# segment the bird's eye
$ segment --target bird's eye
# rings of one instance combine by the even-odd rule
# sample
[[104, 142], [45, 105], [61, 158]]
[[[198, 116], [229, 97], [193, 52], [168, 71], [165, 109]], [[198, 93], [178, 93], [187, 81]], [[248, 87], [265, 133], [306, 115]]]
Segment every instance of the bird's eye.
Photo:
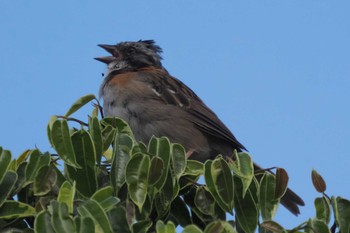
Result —
[[136, 49], [132, 47], [131, 47], [127, 49], [127, 53], [130, 54], [131, 54], [135, 53]]

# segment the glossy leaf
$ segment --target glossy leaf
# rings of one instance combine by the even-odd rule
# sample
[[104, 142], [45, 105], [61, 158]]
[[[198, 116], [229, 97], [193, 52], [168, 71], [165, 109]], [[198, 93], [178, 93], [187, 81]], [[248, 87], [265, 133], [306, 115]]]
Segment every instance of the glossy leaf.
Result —
[[107, 186], [98, 190], [91, 198], [92, 199], [99, 203], [104, 210], [104, 211], [108, 211], [112, 209], [118, 202], [119, 204], [119, 199], [113, 196], [113, 190], [111, 186]]
[[330, 221], [330, 217], [331, 213], [330, 204], [327, 198], [325, 197], [321, 197], [323, 198], [316, 198], [314, 202], [315, 207], [316, 211], [316, 218], [323, 221], [324, 223], [328, 224]]
[[184, 147], [179, 144], [173, 144], [172, 147], [172, 156], [173, 174], [176, 178], [177, 179], [179, 179], [182, 175], [185, 170], [186, 166], [186, 153]]
[[51, 217], [49, 213], [49, 211], [43, 211], [39, 213], [35, 219], [34, 226], [35, 232], [38, 233], [44, 232], [47, 233], [56, 233], [52, 226], [51, 221]]
[[175, 225], [171, 222], [166, 223], [166, 224], [161, 221], [157, 221], [156, 226], [156, 232], [159, 233], [176, 233], [175, 229]]
[[34, 180], [34, 185], [33, 191], [34, 189], [34, 195], [35, 195], [39, 196], [44, 195], [51, 191], [54, 186], [55, 186], [57, 178], [57, 175], [55, 171], [52, 166], [46, 165], [40, 168]]
[[6, 150], [1, 150], [0, 157], [0, 183], [9, 168], [11, 162], [12, 156], [10, 151]]
[[312, 219], [311, 221], [311, 218], [308, 222], [307, 226], [311, 229], [311, 232], [322, 233], [331, 233], [331, 232], [328, 226], [323, 221], [316, 219]]
[[117, 207], [108, 212], [108, 216], [113, 232], [131, 233], [126, 217], [126, 211], [124, 207], [122, 206], [117, 206]]
[[49, 164], [51, 159], [49, 153], [41, 154], [42, 153], [38, 150], [36, 149], [32, 151], [30, 155], [28, 164], [26, 167], [25, 173], [26, 179], [26, 184], [33, 182], [37, 175], [41, 167], [50, 165]]
[[339, 227], [340, 232], [349, 232], [350, 230], [350, 201], [341, 197], [332, 197], [331, 201], [332, 201], [333, 210], [335, 215], [335, 219], [337, 223], [338, 229]]
[[236, 233], [236, 230], [227, 222], [219, 221], [215, 221], [211, 223], [205, 228], [205, 229], [204, 233]]
[[112, 229], [110, 223], [106, 214], [103, 210], [103, 208], [94, 200], [87, 200], [82, 206], [78, 207], [78, 211], [82, 217], [87, 217], [92, 218], [97, 228], [97, 232], [110, 233], [112, 233]]
[[264, 222], [260, 224], [260, 228], [261, 227], [274, 233], [281, 233], [285, 232], [285, 230], [281, 225], [274, 221], [270, 220], [266, 221], [264, 221]]
[[183, 199], [178, 196], [173, 200], [173, 201], [171, 204], [171, 210], [170, 212], [172, 216], [172, 218], [176, 219], [176, 223], [177, 222], [183, 227], [187, 225], [192, 223], [191, 220], [190, 212]]
[[215, 203], [214, 199], [210, 193], [211, 192], [206, 191], [204, 187], [202, 186], [198, 188], [197, 187], [195, 199], [194, 201], [197, 208], [204, 214], [210, 215], [214, 215], [215, 213]]
[[187, 160], [187, 161], [184, 173], [183, 175], [191, 175], [196, 176], [203, 175], [204, 173], [204, 164], [198, 161], [194, 160]]
[[257, 204], [255, 203], [257, 192], [257, 188], [254, 181], [252, 182], [244, 197], [243, 196], [243, 185], [239, 177], [234, 176], [235, 193], [234, 194], [234, 201], [236, 217], [237, 221], [242, 229], [247, 233], [253, 233], [257, 227], [258, 223], [258, 217], [259, 217], [258, 213]]
[[80, 233], [95, 233], [95, 226], [93, 220], [89, 217], [79, 217], [74, 219], [77, 228], [77, 232]]
[[150, 160], [149, 156], [140, 153], [133, 156], [129, 161], [126, 168], [126, 180], [128, 187], [129, 194], [134, 203], [138, 206], [139, 210], [142, 211], [142, 207], [145, 201], [147, 194], [148, 185], [148, 181], [150, 165]]
[[89, 94], [78, 99], [70, 108], [67, 112], [66, 111], [65, 117], [67, 117], [71, 115], [85, 105], [94, 99], [96, 99], [95, 95]]
[[148, 231], [151, 227], [152, 226], [152, 222], [149, 220], [142, 220], [137, 222], [132, 225], [132, 232], [135, 233], [144, 233], [148, 232]]
[[210, 160], [207, 160], [204, 165], [204, 176], [205, 182], [207, 186], [208, 191], [211, 193], [215, 200], [223, 210], [232, 214], [232, 210], [229, 205], [222, 200], [217, 191], [212, 175], [211, 171], [212, 163], [214, 163]]
[[116, 131], [115, 138], [113, 152], [111, 168], [110, 175], [111, 183], [114, 190], [114, 193], [117, 195], [120, 189], [125, 182], [125, 175], [127, 163], [129, 162], [131, 155], [130, 155], [133, 144], [133, 141], [128, 134], [120, 134]]
[[165, 137], [160, 138], [152, 137], [149, 143], [148, 147], [148, 151], [151, 155], [160, 157], [163, 161], [164, 169], [164, 173], [163, 171], [162, 175], [159, 180], [154, 186], [156, 189], [161, 190], [165, 183], [167, 176], [169, 168], [171, 152], [171, 145], [169, 140]]
[[103, 144], [102, 131], [100, 123], [97, 117], [90, 117], [89, 120], [89, 130], [92, 140], [94, 144], [96, 159], [96, 160], [99, 165], [101, 161], [101, 157], [104, 151], [103, 148]]
[[51, 215], [51, 220], [52, 226], [56, 233], [60, 233], [75, 232], [75, 225], [73, 220], [70, 216], [67, 205], [64, 203], [60, 203], [56, 201], [51, 201], [52, 212]]
[[234, 196], [233, 181], [232, 175], [229, 167], [226, 161], [221, 157], [215, 159], [212, 164], [211, 167], [211, 175], [213, 180], [214, 186], [218, 195], [221, 199], [228, 207], [230, 209], [234, 208], [233, 207], [233, 200]]
[[261, 214], [264, 221], [271, 220], [272, 220], [276, 212], [278, 205], [278, 201], [275, 197], [275, 176], [267, 172], [266, 172], [260, 181], [259, 204], [260, 203]]
[[159, 181], [163, 174], [164, 170], [164, 165], [163, 160], [159, 157], [153, 157], [151, 160], [150, 170], [149, 179], [149, 186], [151, 186], [151, 187]]
[[76, 158], [81, 169], [76, 169], [72, 167], [67, 166], [68, 175], [71, 181], [76, 181], [76, 185], [77, 191], [84, 195], [84, 196], [89, 197], [96, 191], [97, 187], [96, 161], [95, 149], [90, 135], [86, 130], [82, 130], [75, 132], [72, 136], [72, 144], [74, 149], [74, 153], [78, 156]]
[[203, 231], [195, 225], [188, 225], [190, 226], [186, 226], [183, 230], [182, 233], [203, 233]]
[[32, 216], [34, 216], [36, 213], [35, 209], [29, 205], [28, 204], [16, 201], [5, 201], [1, 207], [0, 208], [0, 219], [5, 218], [3, 219], [18, 218]]
[[61, 185], [57, 199], [57, 201], [61, 203], [65, 203], [67, 205], [69, 213], [71, 214], [73, 213], [73, 209], [74, 199], [76, 191], [76, 181], [75, 183], [74, 181], [72, 186], [71, 183], [67, 181], [66, 181]]
[[47, 126], [47, 134], [49, 141], [52, 146], [54, 145], [52, 138], [52, 129], [53, 123], [57, 121], [58, 119], [59, 118], [55, 115], [53, 116], [51, 116], [49, 122]]
[[60, 156], [60, 157], [66, 164], [75, 168], [81, 168], [77, 162], [76, 159], [76, 155], [75, 155], [73, 146], [69, 130], [67, 121], [63, 119], [61, 120], [57, 120], [52, 123], [51, 131], [51, 135], [52, 145], [57, 152]]
[[234, 173], [238, 176], [239, 176], [242, 182], [243, 186], [243, 197], [244, 197], [253, 179], [254, 175], [254, 171], [253, 162], [250, 157], [249, 154], [243, 152], [239, 153], [238, 154], [235, 150], [234, 153], [236, 160], [232, 167]]
[[[15, 172], [11, 171], [6, 171], [6, 172], [3, 176], [2, 180], [0, 180], [0, 208], [5, 201], [6, 201], [14, 187], [17, 179], [17, 175]], [[1, 207], [0, 210], [1, 212]]]
[[104, 127], [102, 131], [102, 134], [103, 148], [102, 148], [104, 152], [108, 150], [111, 145], [112, 141], [113, 143], [113, 138], [116, 130], [112, 127], [112, 126], [108, 125]]
[[[32, 151], [28, 149], [26, 150], [19, 155], [17, 159], [17, 163], [18, 167], [21, 163], [25, 162], [30, 155]], [[1, 160], [1, 157], [0, 159]], [[1, 162], [0, 163], [1, 165]]]

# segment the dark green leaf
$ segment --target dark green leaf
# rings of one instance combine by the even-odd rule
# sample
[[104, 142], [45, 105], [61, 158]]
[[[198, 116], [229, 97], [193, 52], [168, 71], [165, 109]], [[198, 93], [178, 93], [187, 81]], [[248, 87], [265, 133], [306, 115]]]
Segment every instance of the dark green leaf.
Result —
[[233, 181], [232, 175], [229, 167], [226, 161], [221, 157], [215, 159], [212, 164], [211, 167], [211, 174], [214, 184], [216, 191], [223, 202], [227, 205], [229, 209], [233, 209], [233, 200], [234, 196]]
[[116, 130], [112, 127], [112, 126], [108, 125], [104, 127], [102, 131], [103, 148], [103, 152], [105, 152], [110, 147], [113, 140], [114, 135]]
[[129, 194], [134, 203], [138, 206], [139, 210], [141, 211], [147, 195], [148, 183], [149, 172], [150, 166], [150, 160], [149, 156], [140, 153], [133, 156], [129, 161], [126, 167], [126, 181], [128, 185]]
[[149, 220], [142, 220], [137, 222], [132, 225], [132, 232], [135, 233], [144, 233], [148, 232], [148, 231], [152, 225], [152, 222]]
[[75, 225], [73, 219], [70, 217], [67, 205], [64, 203], [60, 203], [56, 201], [51, 201], [52, 212], [51, 215], [51, 220], [52, 226], [56, 233], [60, 233], [75, 232]]
[[257, 205], [255, 202], [256, 197], [253, 197], [257, 195], [257, 188], [255, 182], [252, 182], [247, 191], [245, 196], [243, 198], [243, 186], [240, 178], [234, 176], [234, 184], [235, 188], [234, 201], [236, 216], [237, 221], [240, 227], [247, 233], [253, 233], [257, 227], [258, 223], [258, 212]]
[[41, 154], [42, 153], [38, 150], [36, 149], [32, 151], [30, 155], [28, 164], [26, 167], [25, 173], [26, 179], [25, 185], [29, 184], [29, 183], [33, 182], [37, 175], [41, 167], [46, 166], [48, 166], [50, 163], [51, 158], [49, 153]]
[[99, 165], [101, 161], [101, 157], [104, 151], [103, 148], [103, 142], [101, 126], [99, 121], [97, 117], [92, 117], [90, 118], [89, 119], [89, 131], [92, 138], [92, 140], [94, 144], [96, 159], [96, 160]]
[[5, 218], [3, 219], [18, 218], [23, 217], [34, 216], [36, 213], [35, 209], [29, 205], [28, 204], [16, 201], [5, 201], [1, 207], [0, 208], [0, 219]]
[[323, 221], [316, 219], [311, 220], [311, 218], [308, 222], [307, 226], [310, 228], [311, 228], [311, 232], [320, 233], [331, 233], [331, 232], [328, 226]]
[[234, 173], [238, 176], [239, 176], [242, 182], [243, 186], [243, 197], [244, 197], [246, 192], [248, 189], [253, 179], [254, 175], [254, 171], [253, 162], [251, 158], [248, 153], [243, 152], [237, 153], [237, 151], [234, 151], [234, 153], [236, 160], [232, 167]]
[[186, 226], [182, 232], [183, 233], [203, 233], [203, 231], [195, 225], [189, 225], [187, 226]]
[[208, 224], [208, 225], [205, 229], [204, 233], [236, 233], [236, 231], [228, 222], [220, 221], [215, 221]]
[[275, 176], [267, 172], [266, 172], [260, 181], [260, 185], [259, 200], [261, 210], [261, 214], [264, 221], [271, 220], [274, 216], [276, 212], [278, 205], [278, 201], [275, 197]]
[[95, 233], [95, 226], [93, 220], [89, 217], [77, 217], [79, 218], [75, 218], [75, 223], [77, 228], [77, 232], [80, 233]]
[[48, 233], [56, 233], [51, 224], [51, 217], [48, 211], [41, 211], [43, 212], [39, 213], [35, 219], [34, 226], [35, 232], [39, 233], [43, 232]]
[[276, 222], [269, 220], [268, 221], [264, 221], [260, 226], [274, 233], [280, 233], [285, 232], [285, 229], [280, 225]]
[[330, 204], [327, 198], [325, 197], [321, 197], [323, 198], [316, 198], [314, 202], [314, 203], [316, 210], [316, 218], [323, 221], [324, 223], [328, 224], [330, 220], [330, 216], [331, 212], [330, 208]]
[[[17, 179], [17, 175], [15, 172], [11, 171], [7, 171], [0, 182], [0, 208], [5, 201], [6, 201], [10, 194], [12, 190], [15, 185]], [[1, 208], [0, 210], [1, 212]]]
[[82, 217], [88, 217], [92, 219], [93, 219], [94, 223], [101, 229], [101, 232], [106, 233], [112, 233], [112, 228], [105, 212], [104, 212], [102, 207], [94, 200], [86, 200], [82, 206], [78, 207], [78, 211]]
[[223, 210], [232, 214], [232, 210], [227, 203], [224, 202], [218, 194], [217, 190], [214, 183], [211, 171], [211, 169], [213, 161], [209, 160], [207, 160], [204, 165], [204, 174], [205, 182], [210, 193], [211, 193], [215, 200]]
[[346, 233], [350, 231], [350, 201], [341, 197], [332, 197], [332, 203], [335, 216], [335, 219], [339, 228], [340, 232], [346, 232]]
[[192, 223], [191, 221], [191, 217], [189, 211], [189, 210], [183, 200], [178, 195], [173, 201], [171, 204], [171, 214], [174, 219], [183, 227], [188, 225]]
[[34, 195], [35, 195], [39, 196], [44, 195], [51, 191], [54, 186], [55, 186], [57, 178], [57, 175], [54, 169], [53, 170], [53, 166], [45, 165], [40, 168], [34, 180]]
[[51, 136], [52, 144], [54, 148], [66, 164], [75, 168], [81, 168], [77, 162], [76, 159], [76, 155], [75, 155], [73, 146], [69, 130], [67, 121], [63, 119], [64, 120], [57, 120], [53, 122], [51, 130]]
[[202, 186], [201, 186], [197, 188], [196, 193], [195, 199], [194, 201], [196, 206], [203, 214], [210, 215], [214, 215], [215, 211], [215, 203], [214, 199], [210, 193], [211, 192], [206, 191], [204, 187]]
[[92, 199], [98, 202], [105, 211], [108, 211], [112, 209], [119, 201], [120, 200], [112, 195], [113, 191], [112, 187], [111, 186], [107, 186], [98, 190], [91, 198]]
[[96, 191], [97, 187], [96, 161], [95, 151], [91, 137], [89, 133], [85, 130], [81, 130], [76, 132], [72, 135], [72, 143], [76, 156], [77, 162], [82, 169], [76, 169], [70, 166], [66, 166], [68, 173], [68, 175], [71, 181], [76, 181], [76, 187], [78, 191], [86, 197], [90, 197]]
[[97, 98], [94, 95], [90, 94], [88, 95], [86, 95], [78, 99], [71, 107], [66, 113], [65, 116], [66, 117], [70, 116], [72, 114], [91, 101]]
[[159, 181], [163, 174], [164, 170], [164, 165], [163, 160], [159, 157], [153, 157], [151, 160], [150, 172], [149, 177], [149, 184], [151, 187]]
[[125, 175], [127, 163], [128, 163], [130, 159], [130, 155], [133, 144], [133, 142], [129, 135], [125, 134], [120, 134], [116, 131], [115, 138], [113, 152], [111, 168], [110, 175], [111, 183], [114, 190], [115, 195], [117, 195], [120, 189], [125, 182]]
[[174, 176], [178, 179], [182, 176], [185, 170], [186, 166], [186, 153], [184, 147], [179, 144], [173, 144], [172, 147], [172, 161]]
[[126, 212], [124, 207], [123, 206], [119, 206], [115, 208], [108, 212], [109, 221], [112, 227], [113, 231], [114, 232], [118, 233], [119, 232], [126, 233], [130, 233], [131, 232], [126, 218]]
[[0, 183], [9, 168], [11, 161], [12, 157], [11, 152], [7, 150], [2, 150], [1, 148], [0, 159]]

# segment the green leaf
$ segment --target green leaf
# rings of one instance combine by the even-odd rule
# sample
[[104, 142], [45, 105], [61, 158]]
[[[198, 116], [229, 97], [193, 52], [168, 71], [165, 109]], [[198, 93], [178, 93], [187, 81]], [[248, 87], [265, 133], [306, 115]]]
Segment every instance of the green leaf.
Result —
[[203, 233], [203, 231], [195, 225], [189, 225], [187, 226], [186, 226], [182, 232], [183, 233]]
[[267, 220], [269, 221], [265, 221], [259, 226], [274, 233], [280, 233], [285, 232], [285, 229], [280, 225], [278, 223], [271, 220]]
[[331, 233], [331, 232], [328, 226], [323, 221], [316, 219], [311, 220], [311, 218], [308, 222], [307, 226], [311, 228], [311, 232], [322, 233]]
[[180, 224], [183, 227], [188, 225], [192, 223], [191, 220], [191, 218], [189, 210], [184, 201], [180, 196], [177, 196], [173, 201], [171, 204], [171, 208], [170, 213], [172, 217], [172, 218], [176, 219], [176, 222]]
[[99, 203], [104, 210], [107, 211], [108, 211], [115, 207], [116, 204], [119, 203], [120, 200], [117, 198], [113, 196], [113, 190], [111, 186], [107, 186], [98, 190], [91, 198], [92, 199]]
[[176, 233], [175, 229], [175, 225], [171, 222], [170, 221], [166, 224], [165, 225], [162, 221], [158, 220], [160, 221], [157, 221], [156, 226], [156, 232], [159, 233]]
[[94, 200], [86, 200], [82, 206], [78, 207], [78, 211], [81, 216], [84, 217], [88, 217], [92, 219], [93, 219], [96, 228], [95, 231], [98, 232], [108, 233], [112, 233], [112, 229], [109, 221], [105, 212], [104, 212], [102, 207]]
[[215, 186], [212, 175], [211, 170], [212, 165], [213, 161], [209, 160], [207, 160], [204, 165], [204, 177], [207, 188], [214, 198], [215, 200], [223, 210], [232, 214], [233, 214], [232, 210], [227, 203], [224, 202], [219, 195]]
[[196, 176], [203, 175], [204, 173], [204, 164], [198, 161], [194, 160], [187, 160], [187, 161], [184, 173], [183, 175], [189, 175]]
[[35, 195], [39, 196], [44, 195], [51, 191], [54, 186], [55, 186], [57, 178], [57, 175], [54, 169], [53, 170], [53, 166], [47, 165], [45, 165], [40, 168], [34, 180], [34, 186], [33, 191], [34, 189], [34, 195]]
[[74, 232], [76, 231], [74, 222], [72, 218], [70, 217], [67, 205], [64, 203], [60, 203], [56, 201], [51, 201], [52, 212], [51, 215], [51, 220], [52, 226], [56, 233], [61, 233]]
[[341, 197], [332, 197], [331, 202], [332, 200], [333, 210], [334, 208], [335, 219], [339, 228], [340, 232], [349, 232], [350, 230], [350, 201]]
[[67, 181], [66, 181], [61, 185], [57, 199], [57, 201], [61, 203], [65, 203], [67, 205], [69, 213], [72, 214], [73, 212], [73, 208], [74, 200], [76, 189], [76, 181], [75, 183], [74, 181], [72, 186], [71, 183]]
[[144, 233], [148, 232], [148, 231], [152, 225], [152, 222], [149, 220], [142, 220], [137, 222], [132, 225], [132, 232], [135, 233]]
[[76, 159], [76, 155], [75, 155], [73, 146], [69, 130], [67, 121], [64, 119], [60, 120], [57, 120], [52, 123], [51, 134], [52, 145], [62, 159], [66, 164], [75, 168], [81, 168], [77, 162]]
[[108, 212], [108, 216], [110, 224], [111, 224], [113, 231], [114, 232], [131, 233], [126, 217], [126, 211], [124, 207], [123, 206], [119, 206], [115, 208]]
[[206, 191], [204, 187], [202, 186], [201, 186], [197, 188], [196, 193], [195, 199], [194, 201], [196, 206], [203, 214], [210, 215], [214, 215], [215, 213], [215, 203], [214, 199], [210, 193], [211, 192]]
[[47, 128], [47, 134], [49, 141], [52, 147], [54, 144], [52, 140], [52, 129], [53, 123], [57, 121], [58, 119], [59, 118], [56, 115], [52, 116], [51, 115]]
[[82, 233], [95, 233], [95, 226], [93, 220], [89, 217], [78, 217], [74, 219], [77, 227], [77, 232]]
[[0, 160], [0, 182], [1, 182], [4, 176], [9, 168], [11, 162], [12, 156], [10, 151], [6, 150], [2, 150], [1, 146]]
[[36, 149], [32, 151], [30, 155], [28, 164], [26, 167], [25, 174], [26, 180], [25, 185], [26, 185], [33, 182], [37, 175], [41, 167], [46, 166], [48, 166], [50, 163], [51, 158], [49, 153], [41, 154], [42, 153], [38, 150]]
[[127, 163], [129, 162], [131, 155], [130, 155], [133, 145], [133, 141], [128, 134], [119, 134], [116, 130], [113, 151], [112, 161], [110, 174], [111, 184], [114, 190], [115, 195], [117, 195], [120, 189], [123, 185], [125, 182], [125, 175]]
[[257, 188], [255, 182], [252, 182], [247, 191], [245, 196], [243, 198], [243, 186], [241, 181], [239, 177], [234, 176], [234, 183], [235, 189], [234, 200], [236, 216], [237, 221], [242, 229], [247, 233], [253, 233], [257, 227], [258, 223], [258, 212], [257, 205], [255, 201], [257, 193]]
[[126, 134], [130, 136], [132, 138], [134, 138], [133, 133], [130, 127], [127, 122], [122, 119], [115, 117], [106, 117], [101, 120], [101, 125], [105, 126], [109, 125], [116, 129], [120, 134]]
[[172, 147], [172, 161], [174, 176], [178, 179], [182, 176], [185, 170], [186, 166], [186, 153], [184, 147], [179, 144], [173, 144]]
[[86, 95], [78, 99], [71, 107], [66, 113], [65, 116], [66, 117], [70, 116], [72, 114], [91, 101], [97, 97], [93, 96], [95, 95], [89, 94], [87, 95]]
[[234, 153], [236, 160], [232, 167], [233, 172], [241, 179], [243, 186], [243, 196], [244, 198], [245, 194], [249, 187], [253, 179], [254, 175], [254, 169], [253, 162], [251, 158], [248, 153], [243, 152], [237, 153], [237, 151], [234, 151]]
[[163, 161], [164, 165], [164, 171], [158, 182], [153, 186], [159, 190], [161, 190], [164, 185], [165, 184], [169, 168], [171, 152], [171, 145], [169, 140], [165, 137], [158, 138], [154, 137], [152, 137], [149, 143], [148, 148], [148, 153], [149, 153], [154, 156], [160, 157]]
[[97, 117], [92, 117], [90, 118], [89, 119], [89, 131], [92, 138], [92, 140], [94, 144], [96, 159], [96, 160], [99, 165], [101, 161], [101, 157], [104, 151], [103, 148], [103, 144], [102, 131], [100, 123]]
[[149, 179], [149, 186], [151, 187], [159, 181], [163, 174], [164, 170], [164, 164], [162, 159], [158, 157], [153, 157], [151, 160], [150, 170]]
[[116, 130], [112, 127], [112, 126], [108, 125], [104, 127], [102, 131], [103, 150], [103, 152], [107, 151], [111, 145]]
[[25, 217], [34, 216], [36, 213], [35, 209], [29, 205], [28, 204], [16, 201], [5, 201], [1, 207], [0, 210], [0, 219], [8, 219], [21, 218]]
[[316, 218], [323, 221], [324, 223], [328, 224], [330, 221], [330, 216], [331, 212], [330, 208], [330, 204], [327, 198], [325, 197], [321, 197], [323, 198], [316, 198], [314, 202], [314, 203], [316, 210]]
[[275, 176], [267, 172], [266, 172], [260, 181], [260, 185], [259, 200], [261, 210], [261, 214], [264, 221], [271, 220], [272, 220], [276, 212], [278, 205], [278, 201], [275, 197]]
[[51, 217], [48, 211], [43, 211], [39, 213], [35, 219], [34, 226], [35, 232], [38, 233], [44, 232], [47, 233], [56, 233], [52, 226], [51, 221]]
[[221, 157], [215, 159], [212, 164], [211, 167], [211, 173], [214, 184], [216, 191], [223, 202], [227, 205], [230, 210], [233, 208], [234, 190], [233, 180], [231, 172], [229, 167], [226, 161]]
[[67, 166], [68, 175], [71, 181], [76, 181], [76, 185], [77, 191], [87, 197], [90, 197], [97, 189], [97, 183], [96, 160], [95, 151], [93, 143], [90, 135], [86, 130], [82, 130], [75, 132], [72, 136], [72, 144], [74, 149], [74, 153], [78, 156], [76, 158], [79, 165], [82, 169], [76, 169], [72, 167]]
[[236, 231], [228, 222], [220, 221], [214, 221], [207, 225], [207, 227], [205, 229], [204, 233], [236, 233]]
[[7, 171], [3, 177], [1, 181], [0, 179], [0, 208], [4, 202], [5, 204], [5, 202], [10, 195], [12, 190], [15, 185], [17, 179], [17, 175], [15, 172], [11, 171]]
[[129, 194], [134, 203], [138, 206], [141, 213], [142, 207], [146, 199], [148, 186], [148, 181], [150, 165], [150, 157], [141, 153], [137, 153], [129, 161], [126, 168], [126, 181], [128, 185]]

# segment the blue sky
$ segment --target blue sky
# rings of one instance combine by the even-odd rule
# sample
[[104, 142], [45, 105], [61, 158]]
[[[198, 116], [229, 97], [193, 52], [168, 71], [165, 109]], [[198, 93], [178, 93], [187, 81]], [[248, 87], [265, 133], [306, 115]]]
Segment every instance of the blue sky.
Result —
[[[313, 167], [324, 177], [328, 185], [327, 194], [350, 198], [350, 181], [349, 177], [350, 157], [350, 110], [349, 106], [350, 94], [350, 3], [346, 1], [305, 0], [287, 1], [190, 1], [186, 0], [172, 1], [60, 1], [0, 1], [0, 103], [1, 107], [0, 124], [0, 145], [17, 155], [27, 148], [39, 147], [42, 151], [51, 150], [46, 135], [46, 125], [51, 115], [64, 113], [78, 97], [91, 93], [97, 95], [105, 66], [92, 58], [107, 54], [95, 45], [102, 43], [114, 43], [127, 40], [154, 39], [163, 49], [164, 65], [172, 75], [180, 79], [194, 90], [218, 115], [253, 156], [255, 162], [265, 167], [280, 166], [288, 171], [290, 178], [290, 186], [303, 197], [307, 205], [297, 219], [281, 207], [278, 212], [277, 220], [287, 227], [292, 227], [314, 216], [313, 199], [318, 196], [311, 183], [310, 175]], [[84, 120], [91, 109], [87, 108], [75, 116]]]

